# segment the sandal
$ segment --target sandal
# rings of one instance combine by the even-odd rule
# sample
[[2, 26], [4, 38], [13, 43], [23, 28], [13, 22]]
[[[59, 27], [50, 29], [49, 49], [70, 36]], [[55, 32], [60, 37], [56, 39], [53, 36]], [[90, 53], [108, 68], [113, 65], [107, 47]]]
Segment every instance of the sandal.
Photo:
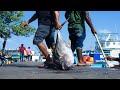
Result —
[[45, 62], [39, 65], [38, 64], [38, 68], [47, 68], [52, 65], [54, 64], [51, 62], [48, 63], [46, 60]]
[[86, 66], [86, 64], [84, 63], [78, 63], [77, 66]]
[[48, 64], [45, 60], [45, 62], [39, 65], [38, 64], [38, 68], [43, 68], [48, 66]]

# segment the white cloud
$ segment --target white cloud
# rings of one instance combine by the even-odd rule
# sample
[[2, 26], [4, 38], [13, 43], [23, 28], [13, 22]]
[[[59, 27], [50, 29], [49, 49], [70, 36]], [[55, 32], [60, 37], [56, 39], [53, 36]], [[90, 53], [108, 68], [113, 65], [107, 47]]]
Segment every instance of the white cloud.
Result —
[[101, 33], [112, 33], [110, 30], [106, 29], [102, 29], [97, 32]]

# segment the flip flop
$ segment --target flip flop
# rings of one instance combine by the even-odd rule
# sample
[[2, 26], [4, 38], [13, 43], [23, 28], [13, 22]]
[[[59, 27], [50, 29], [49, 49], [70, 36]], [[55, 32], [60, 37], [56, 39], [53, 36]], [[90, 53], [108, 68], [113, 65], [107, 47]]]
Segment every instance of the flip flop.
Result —
[[81, 63], [77, 64], [77, 66], [86, 66], [86, 64], [84, 63], [79, 64]]

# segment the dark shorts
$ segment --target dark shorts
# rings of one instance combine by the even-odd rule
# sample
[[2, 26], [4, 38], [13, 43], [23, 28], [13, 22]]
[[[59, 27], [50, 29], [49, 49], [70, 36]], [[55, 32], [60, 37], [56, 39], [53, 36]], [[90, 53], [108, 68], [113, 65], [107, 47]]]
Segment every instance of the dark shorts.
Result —
[[85, 40], [86, 34], [85, 30], [80, 30], [73, 28], [75, 29], [72, 28], [70, 28], [68, 29], [69, 33], [69, 38], [71, 41], [71, 47], [72, 51], [75, 51], [75, 49], [82, 49], [83, 47], [83, 41]]
[[33, 42], [33, 44], [38, 45], [42, 42], [43, 42], [44, 38], [49, 49], [54, 43], [54, 37], [55, 31], [54, 26], [40, 25], [39, 25], [34, 37]]

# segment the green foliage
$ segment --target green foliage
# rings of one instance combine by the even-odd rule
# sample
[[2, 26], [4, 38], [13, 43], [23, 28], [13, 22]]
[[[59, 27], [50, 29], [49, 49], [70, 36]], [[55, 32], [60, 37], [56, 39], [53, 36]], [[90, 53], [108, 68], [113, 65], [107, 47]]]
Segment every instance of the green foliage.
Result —
[[22, 28], [22, 24], [25, 22], [21, 19], [24, 15], [23, 11], [0, 11], [0, 36], [3, 38], [7, 36], [5, 35], [10, 35], [11, 36], [13, 34], [19, 36], [31, 36], [29, 35], [34, 34], [35, 30], [35, 28], [33, 28], [30, 26], [29, 26], [24, 29]]
[[4, 51], [6, 43], [8, 38], [11, 38], [12, 34], [16, 35], [17, 36], [24, 36], [28, 37], [33, 34], [34, 34], [35, 30], [36, 29], [30, 26], [26, 27], [27, 28], [22, 28], [22, 26], [25, 21], [22, 20], [22, 17], [24, 17], [24, 15], [23, 11], [0, 11], [0, 38], [3, 38], [4, 39], [3, 46], [3, 51]]

